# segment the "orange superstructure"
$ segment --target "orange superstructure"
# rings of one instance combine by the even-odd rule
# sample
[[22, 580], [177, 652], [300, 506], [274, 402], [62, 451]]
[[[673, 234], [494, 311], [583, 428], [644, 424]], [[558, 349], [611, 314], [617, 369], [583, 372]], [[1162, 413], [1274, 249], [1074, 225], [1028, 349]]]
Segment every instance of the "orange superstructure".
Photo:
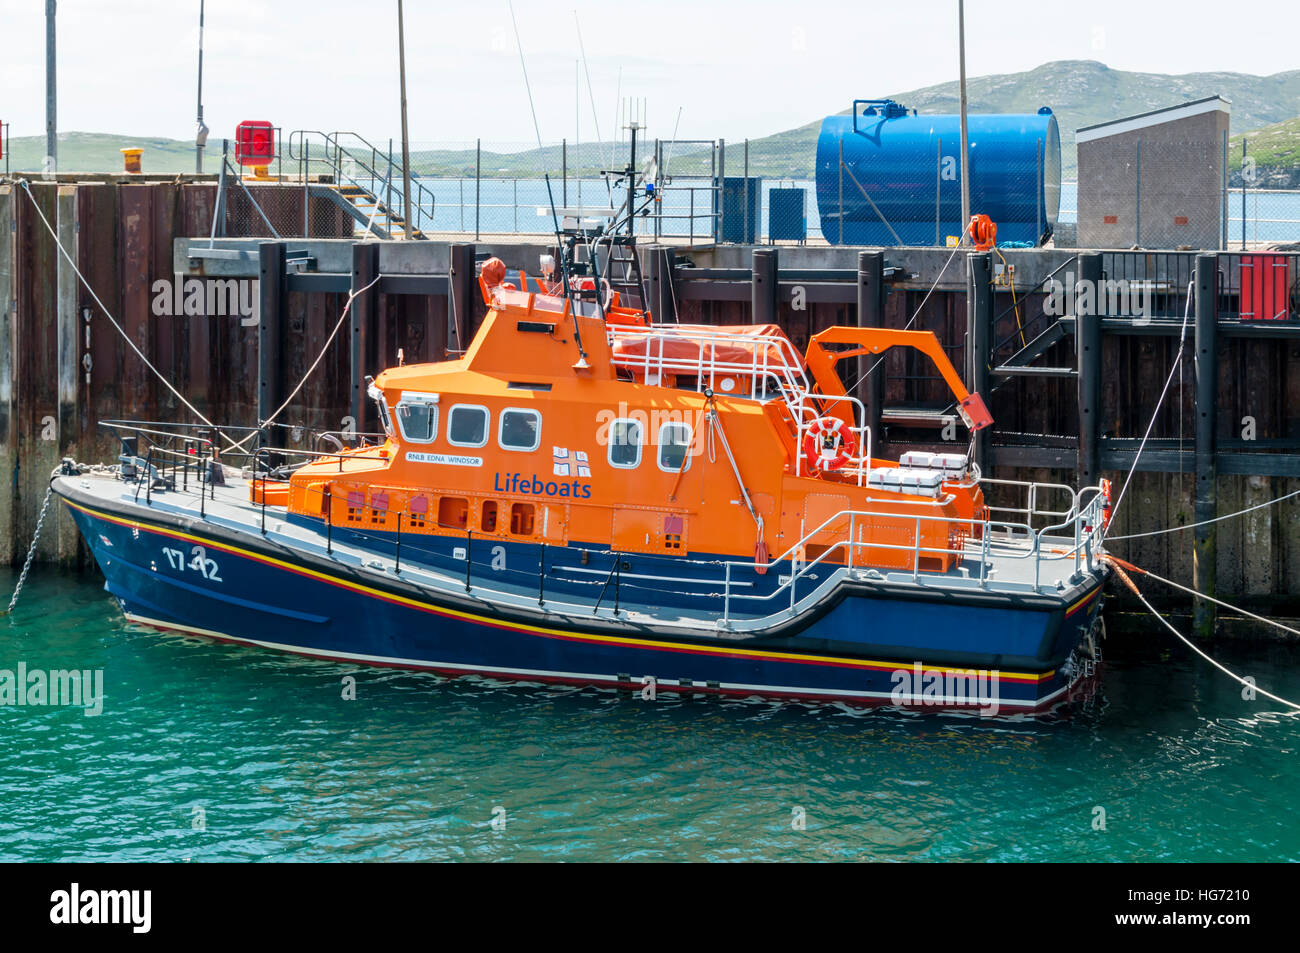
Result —
[[[836, 327], [817, 335], [801, 355], [777, 326], [716, 327], [650, 324], [640, 310], [620, 306], [616, 292], [599, 303], [504, 282], [505, 268], [495, 261], [484, 264], [481, 281], [489, 312], [468, 350], [456, 360], [387, 369], [371, 385], [388, 437], [382, 444], [309, 463], [291, 474], [287, 497], [289, 511], [371, 531], [427, 534], [566, 546], [572, 543], [663, 555], [715, 554], [763, 561], [801, 543], [800, 559], [826, 558], [888, 568], [947, 570], [956, 560], [985, 504], [966, 454], [906, 455], [902, 462], [874, 458], [858, 401], [847, 393], [834, 365], [842, 358], [910, 346], [929, 356], [952, 387], [966, 425], [975, 430], [990, 423], [982, 401], [967, 393], [932, 333]], [[856, 547], [845, 547], [852, 510], [872, 514], [852, 521]]]

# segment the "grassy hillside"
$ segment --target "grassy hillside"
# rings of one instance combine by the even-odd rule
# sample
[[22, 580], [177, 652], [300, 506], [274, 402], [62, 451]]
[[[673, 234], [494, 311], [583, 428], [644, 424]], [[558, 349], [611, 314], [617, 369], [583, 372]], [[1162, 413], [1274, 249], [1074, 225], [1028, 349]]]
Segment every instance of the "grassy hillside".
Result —
[[[1195, 73], [1175, 76], [1113, 70], [1095, 61], [1055, 61], [1026, 72], [979, 77], [968, 80], [968, 99], [970, 112], [1036, 112], [1040, 106], [1051, 106], [1060, 123], [1065, 178], [1075, 177], [1074, 131], [1079, 128], [1218, 94], [1231, 101], [1232, 129], [1251, 130], [1300, 116], [1300, 70], [1261, 77], [1225, 72]], [[811, 177], [816, 138], [821, 124], [820, 118], [801, 127], [749, 142], [750, 173], [778, 177]], [[910, 91], [887, 93], [863, 89], [855, 94], [866, 97], [882, 95], [925, 113], [955, 113], [959, 108], [959, 85], [952, 82]], [[739, 158], [739, 143], [729, 150], [728, 167]], [[845, 114], [852, 96], [846, 95]]]
[[[1300, 70], [1263, 77], [1223, 72], [1168, 75], [1113, 70], [1096, 61], [1056, 61], [1022, 73], [975, 77], [967, 83], [971, 112], [1033, 112], [1045, 104], [1053, 109], [1061, 126], [1065, 178], [1075, 177], [1074, 131], [1078, 128], [1218, 94], [1231, 101], [1232, 129], [1245, 131], [1258, 168], [1267, 172], [1269, 182], [1300, 183], [1300, 109]], [[143, 146], [145, 172], [193, 171], [193, 143], [168, 139], [75, 133], [60, 138], [59, 169], [69, 171], [114, 171], [122, 168], [120, 147]], [[804, 126], [749, 141], [749, 172], [769, 178], [812, 178], [816, 139], [821, 123], [820, 116]], [[561, 163], [560, 148], [554, 147], [503, 152], [484, 151], [480, 162], [484, 177], [528, 176], [547, 170], [558, 175]], [[951, 113], [959, 109], [956, 81], [914, 90], [890, 92], [870, 88], [845, 91], [845, 113], [852, 96], [887, 96], [924, 113]], [[475, 165], [474, 149], [414, 149], [411, 166], [418, 174], [473, 176]], [[44, 137], [14, 138], [12, 168], [24, 171], [39, 170], [44, 152]], [[608, 146], [583, 145], [581, 157], [571, 147], [568, 158], [570, 174], [608, 167]], [[669, 171], [682, 174], [709, 170], [709, 152], [696, 150], [671, 157]], [[743, 166], [743, 142], [727, 143], [727, 171], [738, 174]], [[214, 141], [208, 151], [207, 171], [214, 171], [213, 151]], [[1239, 137], [1233, 149], [1240, 155]]]
[[[123, 170], [123, 159], [120, 148], [144, 148], [143, 171], [149, 173], [193, 172], [195, 162], [194, 143], [157, 137], [76, 132], [60, 133], [58, 148], [58, 171], [77, 172], [113, 172]], [[14, 171], [41, 171], [46, 149], [45, 136], [13, 137], [11, 141], [10, 169]], [[216, 171], [209, 151], [205, 157], [208, 171]]]
[[1263, 188], [1300, 188], [1300, 116], [1232, 137], [1229, 147], [1229, 167], [1232, 186], [1242, 185], [1242, 139], [1246, 140], [1246, 155], [1254, 161], [1254, 180], [1245, 184]]

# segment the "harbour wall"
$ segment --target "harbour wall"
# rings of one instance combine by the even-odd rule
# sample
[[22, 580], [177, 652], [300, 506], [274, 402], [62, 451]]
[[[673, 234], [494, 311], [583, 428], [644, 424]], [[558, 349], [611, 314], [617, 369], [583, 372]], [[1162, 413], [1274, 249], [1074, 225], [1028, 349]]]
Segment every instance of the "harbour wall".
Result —
[[[976, 446], [986, 476], [1077, 485], [1109, 477], [1118, 493], [1135, 458], [1140, 460], [1112, 527], [1111, 550], [1142, 567], [1272, 614], [1300, 615], [1300, 496], [1192, 531], [1160, 532], [1247, 509], [1300, 489], [1300, 328], [1288, 321], [1242, 322], [1239, 256], [1187, 252], [1021, 249], [979, 254], [942, 248], [869, 249], [787, 246], [641, 246], [649, 303], [660, 317], [695, 323], [780, 323], [800, 349], [824, 327], [857, 323], [933, 330], [966, 380], [986, 396], [996, 424]], [[323, 207], [310, 215], [323, 237], [277, 241], [255, 236], [204, 237], [216, 197], [216, 183], [188, 176], [143, 182], [104, 178], [47, 181], [0, 186], [0, 464], [12, 490], [0, 498], [0, 562], [21, 562], [33, 537], [50, 472], [64, 456], [84, 462], [114, 462], [118, 449], [101, 423], [117, 418], [186, 422], [194, 417], [126, 342], [129, 338], [174, 388], [210, 420], [253, 427], [295, 389], [319, 353], [326, 352], [281, 419], [299, 428], [285, 438], [309, 447], [313, 432], [376, 429], [361, 382], [402, 355], [407, 363], [441, 359], [467, 344], [484, 314], [473, 265], [490, 254], [535, 274], [548, 244], [534, 239], [469, 242], [358, 242], [346, 217]], [[966, 449], [964, 428], [952, 432], [945, 385], [910, 352], [893, 353], [854, 390], [865, 401], [880, 457], [909, 448]], [[1052, 301], [1054, 285], [1072, 284], [1081, 275], [1127, 283], [1149, 297], [1148, 313], [1082, 313], [1076, 301]], [[187, 289], [228, 281], [255, 282], [258, 315], [186, 313]], [[52, 508], [36, 551], [40, 561], [77, 565], [88, 558], [68, 517]], [[269, 186], [260, 201], [271, 220], [301, 221], [303, 198]], [[378, 279], [337, 329], [347, 295]], [[36, 211], [39, 206], [72, 259], [62, 257]], [[1214, 615], [1203, 611], [1196, 621], [1202, 635], [1214, 629]], [[845, 361], [852, 384], [869, 364]], [[1166, 595], [1162, 604], [1185, 608], [1189, 600]]]

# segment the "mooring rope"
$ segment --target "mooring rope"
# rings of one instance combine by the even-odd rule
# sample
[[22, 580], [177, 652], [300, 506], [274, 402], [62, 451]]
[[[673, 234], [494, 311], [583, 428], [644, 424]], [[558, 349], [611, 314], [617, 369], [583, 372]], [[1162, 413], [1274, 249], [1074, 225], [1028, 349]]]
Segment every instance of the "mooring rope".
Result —
[[[217, 432], [227, 441], [227, 451], [242, 451], [246, 443], [257, 434], [250, 434], [239, 441], [234, 441], [190, 403], [150, 361], [117, 321], [77, 266], [75, 261], [63, 246], [24, 179], [20, 183], [59, 251], [68, 262], [81, 283], [89, 293], [110, 323], [151, 372], [158, 378], [197, 419]], [[342, 313], [313, 363], [302, 376], [294, 390], [281, 406], [265, 421], [260, 422], [261, 428], [271, 425], [297, 396], [308, 379], [320, 364], [349, 313], [354, 300], [379, 282], [381, 276], [376, 276], [370, 283], [360, 289], [350, 292]]]
[[110, 323], [146, 366], [197, 419], [223, 436], [232, 447], [237, 446], [211, 421], [195, 408], [149, 360], [128, 334], [117, 321], [77, 266], [76, 262], [63, 246], [57, 235], [31, 191], [26, 178], [18, 180], [40, 219], [60, 252]]
[[[1163, 582], [1170, 582], [1108, 555], [1109, 560], [1115, 573], [1147, 609], [1154, 616], [1172, 633], [1198, 655], [1217, 669], [1247, 688], [1292, 709], [1300, 711], [1300, 705], [1268, 691], [1238, 675], [1210, 656], [1185, 636], [1151, 605], [1122, 567], [1128, 568], [1144, 575], [1149, 575]], [[1193, 593], [1201, 598], [1205, 598], [1231, 609], [1291, 631], [1295, 630], [1220, 602], [1198, 593]]]
[[1251, 512], [1273, 506], [1300, 495], [1300, 489], [1259, 504], [1240, 510], [1210, 519], [1197, 522], [1140, 533], [1117, 536], [1105, 535], [1106, 541], [1118, 541], [1150, 537], [1192, 529], [1245, 515]]
[[1180, 335], [1178, 352], [1145, 432], [1119, 495], [1111, 510], [1111, 521], [1117, 513], [1136, 470], [1141, 456], [1153, 429], [1164, 401], [1167, 395], [1174, 376], [1181, 366], [1185, 346], [1186, 334], [1191, 308], [1194, 281], [1189, 281], [1187, 292], [1184, 317]]
[[1300, 636], [1300, 631], [1275, 620], [1261, 616], [1213, 597], [1144, 569], [1110, 554], [1106, 554], [1106, 558], [1116, 567], [1143, 575], [1193, 596], [1210, 602], [1256, 621], [1269, 625], [1296, 636]]
[[[372, 281], [360, 289], [349, 293], [348, 299], [338, 319], [313, 363], [303, 374], [294, 390], [266, 421], [260, 421], [259, 428], [269, 427], [297, 396], [307, 381], [320, 364], [337, 334], [347, 318], [354, 300], [379, 282], [382, 276], [377, 275]], [[232, 448], [244, 449], [243, 445], [257, 434], [249, 434], [239, 442], [232, 444]]]
[[[968, 235], [970, 228], [969, 223], [941, 269], [934, 282], [926, 293], [921, 302], [902, 330], [906, 331], [910, 329], [917, 319], [940, 282], [957, 253], [965, 247], [961, 243]], [[884, 361], [887, 354], [881, 353], [871, 365], [851, 386], [846, 389], [846, 393], [852, 394]]]

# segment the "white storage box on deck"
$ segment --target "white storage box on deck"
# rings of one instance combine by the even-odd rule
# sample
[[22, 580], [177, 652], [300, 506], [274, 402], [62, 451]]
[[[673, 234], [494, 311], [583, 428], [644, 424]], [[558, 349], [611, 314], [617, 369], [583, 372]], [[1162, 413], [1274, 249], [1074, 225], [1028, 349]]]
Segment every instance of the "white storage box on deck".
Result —
[[871, 488], [924, 496], [935, 497], [939, 495], [944, 478], [940, 470], [904, 467], [892, 468], [877, 467], [868, 471], [867, 484]]
[[966, 454], [954, 453], [933, 453], [922, 451], [910, 451], [900, 456], [900, 467], [908, 468], [931, 469], [941, 472], [947, 480], [955, 480], [963, 478], [967, 474], [968, 460]]

